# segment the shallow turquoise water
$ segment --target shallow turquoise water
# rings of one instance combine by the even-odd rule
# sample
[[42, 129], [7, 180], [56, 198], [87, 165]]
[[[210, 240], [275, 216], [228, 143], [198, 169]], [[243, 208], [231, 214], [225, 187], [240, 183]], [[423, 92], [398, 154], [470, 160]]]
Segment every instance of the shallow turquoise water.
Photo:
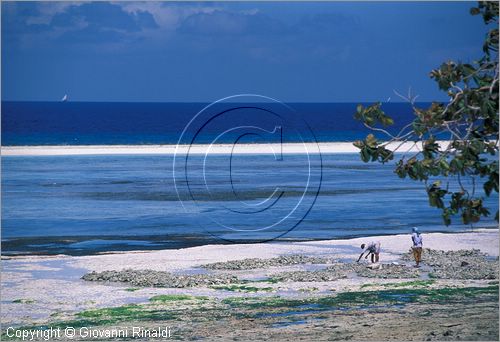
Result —
[[[318, 169], [313, 169], [310, 176], [302, 155], [286, 155], [279, 162], [271, 155], [241, 155], [233, 157], [230, 174], [227, 156], [219, 155], [210, 156], [206, 162], [205, 178], [202, 177], [202, 160], [193, 160], [188, 177], [192, 198], [182, 193], [184, 179], [180, 176], [178, 185], [184, 205], [179, 200], [174, 185], [172, 169], [173, 156], [143, 155], [23, 157], [2, 157], [2, 228], [3, 252], [58, 253], [82, 254], [114, 250], [176, 248], [203, 244], [269, 240], [274, 238], [298, 240], [326, 239], [385, 234], [408, 233], [412, 226], [419, 226], [424, 231], [457, 231], [471, 228], [458, 225], [444, 227], [439, 210], [429, 207], [423, 184], [408, 180], [401, 180], [392, 171], [393, 165], [364, 164], [356, 154], [323, 154], [322, 159], [322, 183], [316, 199], [314, 191], [303, 192], [309, 175], [313, 191], [317, 183]], [[498, 209], [498, 194], [486, 200], [493, 213]], [[275, 204], [258, 206], [276, 190], [281, 195], [271, 199]], [[489, 227], [497, 225], [492, 218], [482, 220], [476, 227]], [[289, 214], [288, 223], [272, 225]], [[302, 217], [312, 205], [311, 210], [301, 222]], [[289, 213], [297, 205], [297, 210]]]

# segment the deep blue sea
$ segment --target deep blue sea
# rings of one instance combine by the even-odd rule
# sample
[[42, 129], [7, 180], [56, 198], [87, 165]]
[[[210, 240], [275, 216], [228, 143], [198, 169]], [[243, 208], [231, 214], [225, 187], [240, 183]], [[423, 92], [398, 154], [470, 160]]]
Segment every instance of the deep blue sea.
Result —
[[[439, 210], [429, 207], [423, 184], [398, 178], [392, 171], [394, 164], [362, 163], [357, 154], [322, 154], [319, 163], [309, 165], [305, 155], [285, 155], [279, 160], [269, 155], [236, 155], [229, 159], [227, 155], [196, 156], [190, 160], [188, 177], [177, 174], [177, 189], [184, 202], [180, 202], [174, 183], [173, 155], [21, 156], [2, 157], [2, 253], [7, 254], [30, 253], [49, 254], [53, 253], [82, 254], [119, 250], [177, 248], [212, 243], [250, 242], [268, 240], [314, 240], [409, 232], [412, 226], [418, 226], [424, 231], [458, 231], [472, 229], [458, 224], [447, 227], [442, 224]], [[185, 125], [205, 104], [71, 103], [25, 103], [3, 102], [2, 107], [2, 145], [147, 144], [176, 143]], [[352, 119], [356, 104], [291, 104], [320, 141], [351, 141], [367, 134], [366, 130]], [[402, 122], [411, 119], [411, 111], [404, 104], [386, 104], [386, 110]], [[486, 200], [493, 213], [498, 209], [498, 194]], [[488, 217], [474, 227], [496, 227], [496, 222]], [[215, 136], [217, 129], [214, 125], [204, 139]]]
[[[61, 145], [174, 144], [178, 142], [181, 133], [190, 120], [208, 104], [204, 103], [117, 103], [95, 102], [2, 102], [2, 145]], [[288, 103], [292, 110], [307, 123], [318, 141], [351, 141], [365, 137], [367, 133], [364, 126], [353, 119], [357, 103]], [[218, 135], [223, 127], [245, 124], [249, 125], [248, 118], [254, 124], [271, 131], [277, 123], [274, 117], [265, 112], [251, 109], [241, 109], [224, 116], [222, 120], [208, 127], [196, 142], [201, 143], [209, 143]], [[410, 105], [404, 103], [385, 103], [382, 108], [397, 120], [391, 131], [395, 131], [411, 120], [413, 116]], [[280, 105], [263, 103], [254, 106], [273, 109], [280, 115]], [[226, 108], [238, 106], [226, 103], [216, 105], [217, 111], [222, 111]], [[296, 135], [283, 133], [283, 141], [296, 141]], [[220, 142], [231, 142], [232, 136], [225, 136]], [[304, 125], [298, 124], [297, 130], [307, 129]], [[286, 121], [279, 124], [286, 126]]]

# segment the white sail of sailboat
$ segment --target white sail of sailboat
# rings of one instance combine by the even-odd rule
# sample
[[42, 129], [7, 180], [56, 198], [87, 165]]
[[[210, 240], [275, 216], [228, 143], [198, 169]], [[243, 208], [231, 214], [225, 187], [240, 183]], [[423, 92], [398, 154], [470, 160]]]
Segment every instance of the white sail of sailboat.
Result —
[[61, 100], [61, 102], [66, 102], [68, 100], [68, 96], [66, 93]]

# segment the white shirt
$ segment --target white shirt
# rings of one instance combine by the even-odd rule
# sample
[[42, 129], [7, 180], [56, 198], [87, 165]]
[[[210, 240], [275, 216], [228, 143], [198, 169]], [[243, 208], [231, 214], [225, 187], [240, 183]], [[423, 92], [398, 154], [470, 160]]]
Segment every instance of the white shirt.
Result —
[[413, 233], [412, 236], [413, 246], [416, 247], [422, 247], [423, 245], [423, 241], [422, 236], [421, 234]]

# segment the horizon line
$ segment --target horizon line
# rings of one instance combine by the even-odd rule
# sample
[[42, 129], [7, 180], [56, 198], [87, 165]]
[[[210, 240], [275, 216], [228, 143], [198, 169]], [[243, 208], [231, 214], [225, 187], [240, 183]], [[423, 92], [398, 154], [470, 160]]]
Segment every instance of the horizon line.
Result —
[[[34, 103], [181, 103], [204, 104], [208, 104], [216, 102], [218, 100], [212, 101], [113, 101], [86, 101], [88, 100], [76, 101], [44, 100], [3, 100], [2, 98], [1, 102], [11, 102]], [[362, 101], [287, 101], [279, 100], [284, 103], [309, 104], [320, 104], [343, 103], [347, 104], [368, 103], [375, 103], [379, 102], [383, 104], [411, 104], [406, 101], [370, 101], [366, 100]], [[445, 102], [447, 101], [429, 100], [427, 101], [417, 101], [414, 103], [424, 103], [441, 102]], [[248, 102], [253, 103], [268, 103], [266, 102], [250, 101]], [[222, 102], [225, 103], [247, 103], [245, 102]]]

